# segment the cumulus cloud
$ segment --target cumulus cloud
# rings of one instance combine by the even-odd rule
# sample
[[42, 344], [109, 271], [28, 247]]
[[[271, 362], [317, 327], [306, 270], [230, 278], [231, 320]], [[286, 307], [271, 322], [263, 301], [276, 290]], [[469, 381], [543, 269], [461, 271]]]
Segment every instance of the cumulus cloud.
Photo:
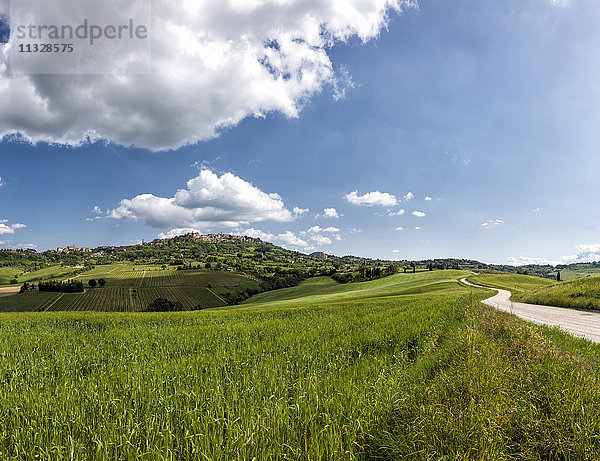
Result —
[[432, 199], [432, 197], [428, 196], [426, 196], [424, 200], [427, 201], [431, 201]]
[[325, 236], [324, 236], [318, 234], [310, 236], [310, 240], [315, 242], [319, 245], [328, 245], [332, 243], [331, 239]]
[[[33, 142], [46, 141], [75, 144], [86, 139], [102, 137], [124, 145], [134, 145], [155, 150], [168, 149], [210, 138], [226, 127], [234, 126], [247, 116], [262, 117], [277, 111], [288, 117], [296, 117], [307, 100], [327, 87], [332, 88], [334, 97], [339, 98], [352, 83], [346, 71], [335, 72], [329, 53], [334, 43], [357, 37], [364, 42], [377, 37], [386, 26], [390, 15], [411, 4], [411, 0], [350, 0], [292, 1], [270, 0], [253, 1], [173, 0], [152, 0], [152, 14], [156, 19], [152, 25], [152, 73], [148, 75], [45, 75], [13, 76], [8, 73], [8, 48], [15, 44], [10, 42], [0, 50], [0, 136], [17, 132]], [[122, 68], [137, 60], [134, 53], [117, 61], [110, 54], [95, 56], [96, 66], [107, 69]], [[43, 23], [49, 13], [48, 0], [37, 0], [40, 6], [31, 9], [31, 23]], [[79, 8], [72, 11], [61, 11], [64, 17], [59, 23], [80, 23]], [[103, 6], [107, 12], [124, 10], [124, 0], [107, 0]]]
[[298, 217], [303, 215], [309, 212], [310, 210], [307, 208], [294, 207], [292, 211], [294, 217]]
[[0, 177], [0, 186], [1, 188], [4, 184], [4, 182], [2, 177]]
[[333, 218], [338, 218], [342, 215], [340, 214], [339, 214], [335, 208], [325, 208], [322, 214], [318, 214], [314, 217]]
[[226, 173], [220, 176], [208, 170], [202, 170], [197, 177], [189, 180], [185, 189], [178, 190], [173, 197], [161, 197], [146, 193], [130, 199], [122, 199], [118, 207], [108, 212], [110, 218], [126, 220], [140, 220], [150, 226], [160, 228], [192, 228], [206, 230], [218, 228], [236, 228], [241, 225], [268, 220], [287, 222], [294, 220], [292, 214], [285, 206], [280, 196], [274, 193], [268, 194], [231, 173]]
[[383, 193], [379, 191], [369, 192], [362, 195], [358, 195], [358, 191], [356, 189], [343, 197], [350, 203], [354, 205], [363, 206], [395, 206], [398, 202], [395, 196], [391, 194], [387, 193]]
[[26, 226], [25, 224], [17, 223], [8, 225], [8, 220], [4, 219], [0, 219], [0, 235], [13, 234], [15, 233], [15, 230], [25, 228]]
[[421, 218], [426, 216], [426, 213], [419, 211], [413, 211], [412, 214], [413, 216]]
[[412, 192], [408, 192], [404, 197], [403, 195], [403, 199], [406, 203], [407, 202], [415, 198], [414, 194]]
[[500, 219], [495, 219], [493, 220], [489, 220], [481, 224], [482, 227], [494, 227], [499, 225], [504, 224], [504, 221]]
[[276, 236], [270, 233], [262, 231], [262, 230], [251, 228], [249, 228], [240, 233], [249, 237], [256, 238], [258, 238], [264, 241], [271, 242], [276, 238]]
[[92, 213], [97, 214], [101, 214], [103, 213], [101, 208], [98, 206], [94, 206], [92, 210], [91, 209]]
[[400, 227], [396, 227], [395, 230], [398, 231], [403, 231], [404, 229], [403, 227], [399, 226]]
[[285, 244], [293, 246], [305, 247], [308, 246], [308, 242], [300, 238], [290, 231], [278, 235], [276, 239]]

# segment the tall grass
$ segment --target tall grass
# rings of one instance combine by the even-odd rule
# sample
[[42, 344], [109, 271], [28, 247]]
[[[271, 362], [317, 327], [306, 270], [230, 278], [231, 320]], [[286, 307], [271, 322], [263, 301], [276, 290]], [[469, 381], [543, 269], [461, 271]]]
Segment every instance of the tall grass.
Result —
[[5, 314], [0, 317], [0, 459], [324, 459], [592, 459], [598, 448], [599, 397], [596, 365], [600, 352], [584, 343], [522, 322], [477, 303], [490, 293], [455, 286], [423, 293], [297, 306], [157, 314], [45, 313], [33, 314]]
[[538, 304], [580, 309], [600, 309], [600, 277], [587, 277], [565, 282], [545, 288], [539, 289], [525, 294], [520, 298], [524, 302]]

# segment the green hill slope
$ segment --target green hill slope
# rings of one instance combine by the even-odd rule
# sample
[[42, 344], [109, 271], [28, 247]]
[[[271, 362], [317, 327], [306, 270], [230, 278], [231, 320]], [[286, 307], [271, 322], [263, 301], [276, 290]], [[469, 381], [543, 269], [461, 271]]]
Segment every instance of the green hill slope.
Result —
[[528, 293], [522, 296], [520, 301], [529, 303], [581, 309], [596, 309], [600, 310], [600, 277], [588, 277], [560, 283]]
[[329, 302], [398, 295], [419, 294], [443, 289], [447, 293], [452, 294], [458, 287], [457, 280], [470, 274], [469, 272], [457, 270], [440, 271], [424, 272], [412, 274], [398, 274], [371, 281], [343, 284], [339, 284], [328, 277], [319, 277], [307, 280], [295, 287], [271, 291], [253, 296], [238, 306], [251, 307], [274, 305], [282, 306], [303, 305], [314, 303]]
[[482, 274], [478, 275], [473, 275], [466, 279], [472, 283], [495, 288], [511, 291], [513, 295], [513, 299], [517, 299], [524, 294], [530, 291], [554, 285], [558, 283], [550, 279], [526, 275], [514, 274]]

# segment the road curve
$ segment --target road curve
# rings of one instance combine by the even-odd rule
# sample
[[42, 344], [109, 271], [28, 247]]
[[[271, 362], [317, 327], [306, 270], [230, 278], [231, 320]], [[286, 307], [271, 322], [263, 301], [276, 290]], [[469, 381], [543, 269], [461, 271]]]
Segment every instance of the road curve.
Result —
[[510, 301], [511, 292], [506, 290], [498, 289], [477, 285], [469, 282], [464, 278], [460, 281], [469, 286], [494, 290], [497, 294], [482, 301], [486, 305], [514, 314], [523, 319], [540, 325], [557, 326], [563, 330], [575, 336], [585, 338], [596, 343], [600, 342], [600, 312], [594, 312], [551, 306], [529, 304]]

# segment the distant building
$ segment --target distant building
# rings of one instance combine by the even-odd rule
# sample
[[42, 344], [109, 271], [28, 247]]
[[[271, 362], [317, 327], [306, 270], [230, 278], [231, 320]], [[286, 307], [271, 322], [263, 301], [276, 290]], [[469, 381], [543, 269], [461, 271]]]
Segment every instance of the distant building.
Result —
[[69, 245], [71, 246], [63, 247], [58, 247], [56, 251], [59, 253], [69, 253], [72, 251], [76, 251], [91, 252], [91, 248], [85, 247], [79, 248], [74, 245]]

